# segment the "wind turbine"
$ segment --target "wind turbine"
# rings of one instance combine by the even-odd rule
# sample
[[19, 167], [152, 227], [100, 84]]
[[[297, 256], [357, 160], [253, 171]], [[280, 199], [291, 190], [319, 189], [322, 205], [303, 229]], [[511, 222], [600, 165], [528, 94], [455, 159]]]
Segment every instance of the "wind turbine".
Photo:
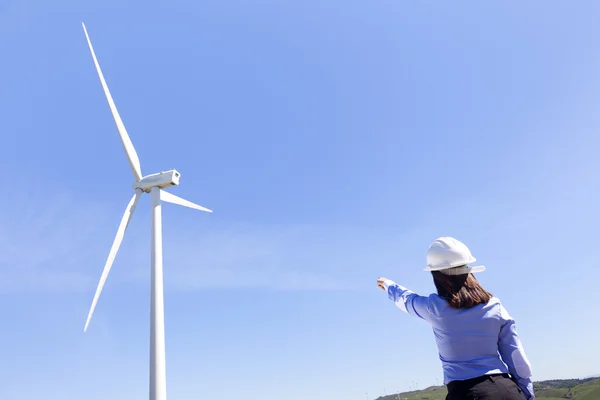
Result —
[[143, 193], [151, 194], [151, 299], [149, 396], [150, 400], [166, 400], [166, 373], [165, 350], [164, 313], [163, 283], [162, 240], [161, 201], [180, 205], [207, 212], [213, 211], [171, 194], [163, 189], [179, 184], [180, 174], [174, 170], [143, 176], [141, 170], [140, 161], [117, 110], [99, 65], [86, 28], [82, 23], [92, 57], [106, 97], [135, 179], [133, 186], [134, 194], [127, 206], [121, 221], [94, 296], [84, 329], [84, 333], [88, 327], [98, 300], [137, 204]]

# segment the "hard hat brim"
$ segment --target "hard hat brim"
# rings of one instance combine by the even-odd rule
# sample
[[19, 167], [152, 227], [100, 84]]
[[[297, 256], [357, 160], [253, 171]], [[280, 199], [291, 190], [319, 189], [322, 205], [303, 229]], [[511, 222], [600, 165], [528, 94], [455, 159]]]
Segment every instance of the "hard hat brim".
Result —
[[485, 271], [486, 267], [484, 266], [475, 266], [471, 267], [467, 266], [459, 266], [457, 267], [431, 269], [429, 267], [424, 270], [427, 271], [438, 271], [444, 274], [449, 275], [459, 275], [471, 273], [476, 273]]
[[438, 271], [467, 265], [476, 262], [476, 258], [472, 256], [467, 260], [464, 260], [452, 262], [448, 262], [440, 265], [434, 266], [428, 265], [425, 269], [425, 271]]

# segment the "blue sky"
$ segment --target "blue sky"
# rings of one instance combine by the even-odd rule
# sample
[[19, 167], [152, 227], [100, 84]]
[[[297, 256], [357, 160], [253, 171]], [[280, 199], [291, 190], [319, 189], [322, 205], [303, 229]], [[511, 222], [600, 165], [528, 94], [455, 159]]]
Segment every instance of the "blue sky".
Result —
[[149, 299], [149, 198], [145, 196], [138, 207], [86, 335], [82, 328], [120, 217], [131, 195], [132, 177], [79, 23], [85, 21], [110, 89], [147, 174], [177, 167], [183, 180], [172, 192], [215, 210], [212, 216], [169, 204], [163, 207], [168, 394], [170, 399], [364, 399], [441, 381], [441, 369], [430, 327], [398, 311], [375, 285], [378, 275], [386, 276], [425, 295], [433, 289], [431, 279], [423, 270], [427, 246], [435, 237], [451, 235], [465, 242], [488, 269], [479, 280], [503, 302], [515, 319], [537, 379], [580, 377], [599, 373], [597, 298], [598, 269], [600, 88], [599, 3], [591, 1], [467, 2], [336, 1], [87, 1], [5, 1], [0, 6], [0, 62], [4, 192], [0, 220], [0, 309], [1, 399], [147, 399]]

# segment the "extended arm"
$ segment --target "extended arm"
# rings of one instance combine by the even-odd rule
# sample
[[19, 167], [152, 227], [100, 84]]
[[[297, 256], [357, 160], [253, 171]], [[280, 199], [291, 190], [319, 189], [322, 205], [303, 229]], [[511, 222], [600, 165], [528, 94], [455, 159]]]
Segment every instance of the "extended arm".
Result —
[[508, 367], [510, 372], [528, 400], [534, 400], [535, 396], [531, 379], [531, 366], [527, 358], [523, 347], [516, 330], [516, 325], [514, 320], [501, 305], [501, 317], [504, 322], [500, 332], [498, 345], [500, 355]]
[[390, 299], [403, 311], [423, 319], [428, 319], [429, 315], [428, 298], [426, 297], [420, 296], [408, 289], [388, 279], [383, 279], [383, 287], [387, 292]]

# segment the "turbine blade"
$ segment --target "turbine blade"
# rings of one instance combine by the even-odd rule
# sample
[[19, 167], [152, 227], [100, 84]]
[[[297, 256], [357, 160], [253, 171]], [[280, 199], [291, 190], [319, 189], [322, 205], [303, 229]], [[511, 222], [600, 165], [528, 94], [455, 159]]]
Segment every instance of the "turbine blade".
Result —
[[106, 97], [121, 139], [127, 155], [129, 163], [136, 181], [139, 181], [142, 177], [140, 162], [137, 154], [119, 114], [109, 90], [98, 62], [87, 31], [85, 26], [82, 21], [82, 24], [97, 72], [101, 82]]
[[130, 221], [136, 206], [143, 192], [139, 188], [131, 199], [128, 204], [117, 231], [117, 233], [107, 259], [98, 285], [93, 300], [87, 319], [84, 329], [84, 333], [87, 330], [100, 295], [115, 258], [123, 239], [125, 232]]
[[187, 207], [198, 210], [212, 213], [212, 210], [193, 203], [187, 200], [183, 199], [168, 192], [161, 189], [160, 196], [161, 200], [167, 202]]

